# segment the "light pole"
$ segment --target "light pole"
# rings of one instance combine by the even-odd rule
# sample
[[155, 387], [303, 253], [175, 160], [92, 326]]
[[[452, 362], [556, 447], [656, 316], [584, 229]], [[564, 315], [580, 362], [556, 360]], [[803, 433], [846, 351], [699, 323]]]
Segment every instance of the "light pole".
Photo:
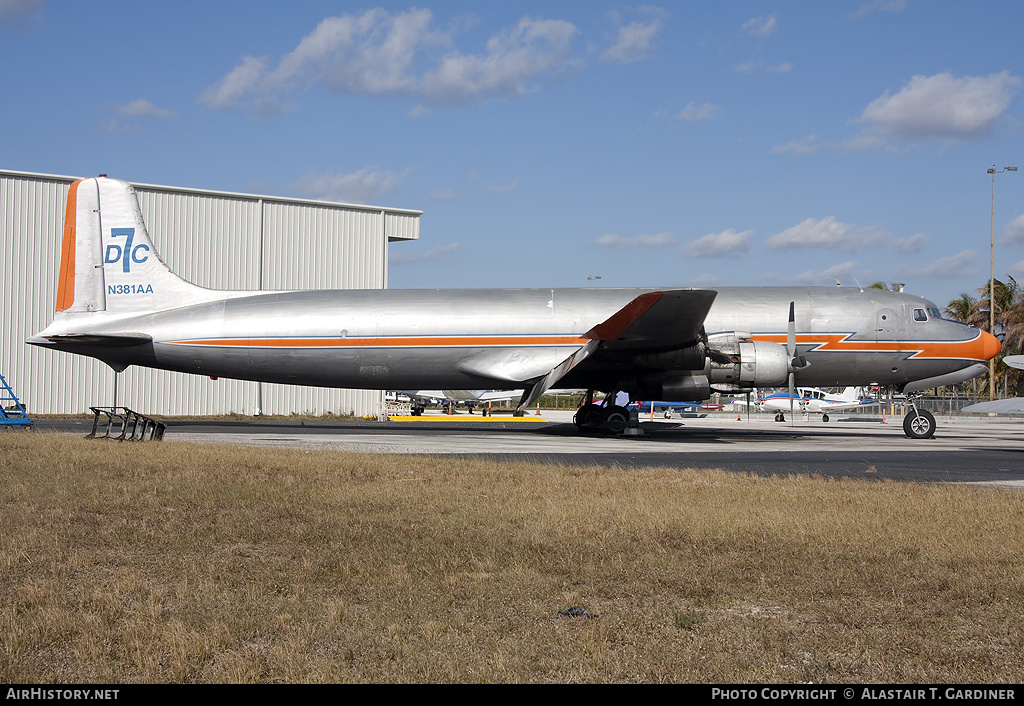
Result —
[[[995, 202], [995, 174], [1010, 171], [1015, 172], [1019, 169], [1015, 166], [1007, 166], [1002, 169], [997, 170], [994, 165], [986, 171], [992, 175], [991, 220], [990, 243], [990, 300], [989, 304], [990, 312], [990, 333], [995, 336], [994, 323], [994, 224]], [[995, 384], [994, 373], [994, 358], [989, 360], [989, 375], [990, 401], [994, 399], [994, 388]]]

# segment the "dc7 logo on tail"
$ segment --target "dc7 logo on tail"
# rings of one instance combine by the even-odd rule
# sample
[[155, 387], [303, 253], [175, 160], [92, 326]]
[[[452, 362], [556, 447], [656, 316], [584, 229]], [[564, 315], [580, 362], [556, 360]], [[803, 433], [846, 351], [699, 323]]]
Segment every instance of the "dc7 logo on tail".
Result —
[[151, 248], [146, 244], [140, 244], [133, 246], [133, 240], [135, 232], [135, 228], [111, 228], [111, 238], [126, 237], [125, 245], [113, 244], [107, 245], [104, 262], [110, 264], [121, 261], [123, 273], [130, 273], [131, 263], [141, 264], [148, 260], [148, 254], [139, 255], [140, 251], [148, 252]]

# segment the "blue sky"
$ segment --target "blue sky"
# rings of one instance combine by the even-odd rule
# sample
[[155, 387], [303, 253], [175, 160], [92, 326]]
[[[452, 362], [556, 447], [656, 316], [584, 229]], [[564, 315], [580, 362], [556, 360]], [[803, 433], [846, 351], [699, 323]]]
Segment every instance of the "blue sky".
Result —
[[[391, 244], [391, 287], [818, 285], [896, 282], [943, 305], [962, 292], [973, 292], [988, 280], [992, 182], [989, 167], [1023, 166], [1024, 3], [903, 0], [625, 4], [598, 0], [488, 3], [211, 2], [143, 3], [0, 0], [0, 41], [8, 61], [0, 77], [0, 168], [80, 176], [102, 173], [131, 181], [422, 209], [421, 241]], [[1024, 171], [996, 175], [996, 275], [1024, 278]]]

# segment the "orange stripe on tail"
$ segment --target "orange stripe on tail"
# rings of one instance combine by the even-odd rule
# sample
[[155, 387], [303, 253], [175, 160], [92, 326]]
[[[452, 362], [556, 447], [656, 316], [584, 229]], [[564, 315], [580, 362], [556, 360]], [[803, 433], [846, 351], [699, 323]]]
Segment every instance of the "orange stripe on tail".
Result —
[[55, 311], [60, 312], [67, 310], [74, 304], [75, 296], [76, 238], [77, 210], [77, 193], [78, 187], [83, 180], [77, 180], [71, 184], [68, 193], [61, 253], [61, 263], [58, 275], [58, 285]]

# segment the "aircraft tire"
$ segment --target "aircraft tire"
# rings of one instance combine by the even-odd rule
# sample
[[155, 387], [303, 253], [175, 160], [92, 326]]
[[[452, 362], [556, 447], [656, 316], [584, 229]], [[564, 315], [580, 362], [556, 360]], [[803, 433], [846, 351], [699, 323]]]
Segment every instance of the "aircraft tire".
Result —
[[574, 424], [580, 429], [597, 427], [601, 419], [602, 408], [596, 404], [590, 403], [584, 405], [578, 409], [573, 419]]
[[935, 420], [933, 415], [929, 412], [925, 410], [921, 410], [915, 411], [913, 410], [904, 417], [903, 426], [905, 434], [910, 438], [915, 439], [924, 439], [933, 438], [935, 431]]
[[602, 420], [602, 427], [611, 434], [619, 434], [623, 432], [628, 425], [629, 416], [626, 408], [619, 406], [614, 406], [608, 409]]
[[823, 414], [822, 416], [822, 420], [825, 424], [826, 423], [829, 421], [829, 415], [827, 414]]

